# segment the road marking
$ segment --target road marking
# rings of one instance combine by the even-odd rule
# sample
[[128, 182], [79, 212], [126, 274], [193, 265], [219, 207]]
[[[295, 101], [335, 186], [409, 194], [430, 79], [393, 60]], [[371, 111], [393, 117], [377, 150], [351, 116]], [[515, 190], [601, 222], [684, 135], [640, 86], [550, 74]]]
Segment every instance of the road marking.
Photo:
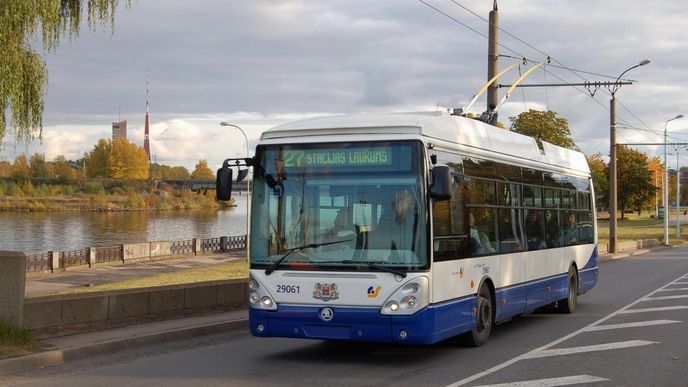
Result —
[[675, 296], [671, 296], [651, 297], [647, 297], [642, 300], [643, 301], [647, 301], [666, 300], [675, 299], [688, 298], [688, 295], [673, 295]]
[[508, 383], [478, 386], [481, 387], [550, 387], [580, 384], [608, 381], [609, 379], [586, 375], [578, 375], [576, 376], [572, 376], [556, 378], [525, 381]]
[[684, 285], [688, 285], [688, 282], [685, 282], [675, 281], [670, 284]]
[[654, 344], [658, 344], [659, 342], [639, 340], [628, 341], [595, 345], [594, 345], [556, 349], [552, 349], [529, 353], [526, 358], [529, 359], [540, 358], [554, 356], [559, 356], [582, 353], [600, 351], [612, 350], [616, 349], [636, 347]]
[[[449, 385], [446, 387], [456, 387], [461, 386], [491, 374], [512, 365], [521, 360], [529, 358], [529, 354], [543, 351], [580, 334], [590, 327], [598, 325], [608, 320], [629, 309], [642, 301], [657, 291], [656, 289], [648, 294], [634, 301], [612, 313], [580, 329], [542, 346], [531, 351], [518, 356], [496, 366], [463, 379]], [[658, 289], [664, 288], [668, 285], [664, 285]], [[683, 275], [681, 279], [687, 275]]]
[[650, 312], [656, 312], [673, 310], [688, 309], [688, 306], [671, 306], [667, 307], [645, 308], [634, 309], [630, 309], [619, 312], [619, 314], [641, 313]]
[[666, 288], [664, 289], [660, 289], [657, 291], [688, 291], [688, 288]]
[[588, 332], [593, 331], [597, 331], [628, 328], [641, 327], [659, 325], [666, 324], [679, 323], [683, 321], [671, 320], [653, 320], [651, 321], [646, 321], [630, 323], [626, 323], [605, 325], [601, 325], [589, 327], [584, 330]]

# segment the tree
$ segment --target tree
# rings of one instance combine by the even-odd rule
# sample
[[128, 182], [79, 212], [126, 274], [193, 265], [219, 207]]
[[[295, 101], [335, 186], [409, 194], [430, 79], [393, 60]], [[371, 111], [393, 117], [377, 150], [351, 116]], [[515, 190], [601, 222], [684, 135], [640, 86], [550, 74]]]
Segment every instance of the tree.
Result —
[[58, 179], [64, 182], [68, 182], [74, 180], [76, 177], [76, 172], [69, 164], [66, 160], [64, 156], [60, 155], [56, 157], [54, 164], [54, 172]]
[[144, 179], [148, 178], [148, 159], [144, 149], [132, 143], [125, 139], [118, 139], [113, 142], [102, 138], [85, 157], [86, 171], [87, 177], [94, 178], [135, 179]]
[[[68, 35], [70, 42], [78, 37], [85, 0], [6, 0], [0, 2], [0, 51], [2, 55], [0, 62], [0, 144], [5, 137], [8, 126], [8, 118], [5, 114], [10, 113], [10, 125], [17, 140], [26, 141], [41, 136], [45, 88], [47, 84], [47, 70], [44, 61], [32, 48], [31, 44], [40, 39], [43, 48], [48, 52], [54, 52], [63, 36]], [[108, 25], [114, 32], [114, 23], [115, 13], [119, 0], [87, 0], [87, 14], [89, 26], [93, 31], [98, 24]], [[130, 6], [131, 0], [126, 0], [126, 5]]]
[[206, 160], [200, 160], [196, 165], [194, 170], [191, 175], [191, 179], [196, 180], [214, 180], [215, 178], [213, 171], [209, 168]]
[[10, 177], [12, 170], [12, 164], [7, 161], [2, 160], [4, 161], [0, 161], [0, 177]]
[[569, 149], [579, 150], [571, 137], [571, 131], [568, 124], [568, 121], [564, 118], [557, 117], [557, 113], [552, 111], [540, 111], [529, 108], [529, 111], [519, 114], [518, 117], [510, 117], [511, 125], [510, 130], [522, 134], [535, 138], [541, 148], [542, 148], [541, 140]]
[[115, 179], [147, 179], [149, 174], [149, 166], [148, 157], [143, 147], [139, 147], [125, 139], [121, 138], [111, 143], [111, 151], [107, 160], [107, 177]]
[[15, 160], [12, 167], [11, 177], [18, 181], [26, 181], [30, 179], [31, 175], [31, 169], [25, 155], [21, 153]]
[[90, 178], [108, 178], [108, 160], [112, 145], [110, 141], [106, 139], [100, 139], [91, 151], [85, 155], [85, 160], [86, 176]]
[[608, 207], [609, 201], [609, 185], [608, 174], [609, 170], [608, 166], [604, 161], [601, 154], [599, 153], [590, 156], [586, 156], [586, 158], [590, 168], [595, 192], [598, 199], [596, 203], [596, 206]]
[[640, 213], [645, 203], [654, 198], [655, 191], [655, 187], [652, 181], [653, 178], [649, 169], [647, 155], [639, 151], [620, 145], [617, 149], [618, 173], [618, 187], [620, 187], [617, 192], [619, 204], [621, 211], [621, 219], [624, 219], [624, 213], [627, 208], [634, 208]]
[[651, 175], [651, 181], [654, 188], [653, 192], [654, 196], [646, 203], [646, 207], [654, 208], [656, 204], [661, 203], [662, 199], [663, 189], [663, 167], [664, 165], [659, 156], [652, 157], [648, 161], [648, 167], [650, 171]]
[[31, 157], [29, 162], [31, 171], [31, 177], [48, 177], [47, 171], [47, 167], [44, 156], [38, 153], [34, 153]]

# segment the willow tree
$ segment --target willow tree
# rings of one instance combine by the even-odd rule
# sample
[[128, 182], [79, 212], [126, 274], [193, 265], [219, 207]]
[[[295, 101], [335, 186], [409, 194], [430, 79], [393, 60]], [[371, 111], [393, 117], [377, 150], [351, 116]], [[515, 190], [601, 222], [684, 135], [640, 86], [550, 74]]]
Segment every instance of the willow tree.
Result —
[[[41, 136], [44, 105], [43, 98], [48, 79], [47, 68], [42, 58], [34, 49], [35, 44], [41, 44], [43, 49], [48, 52], [54, 52], [63, 38], [74, 41], [78, 36], [85, 9], [89, 27], [92, 31], [100, 24], [114, 32], [114, 19], [119, 0], [1, 0], [0, 5], [0, 51], [2, 55], [0, 62], [0, 144], [8, 133], [13, 133], [18, 141], [28, 141]], [[124, 0], [128, 7], [132, 0]]]

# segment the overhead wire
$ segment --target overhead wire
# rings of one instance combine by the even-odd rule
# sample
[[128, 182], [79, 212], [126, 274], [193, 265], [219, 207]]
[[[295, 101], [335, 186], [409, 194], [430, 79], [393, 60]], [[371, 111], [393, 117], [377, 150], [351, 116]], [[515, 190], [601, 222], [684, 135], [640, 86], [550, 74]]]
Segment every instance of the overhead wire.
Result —
[[[580, 70], [574, 69], [565, 65], [541, 50], [506, 30], [498, 26], [497, 29], [528, 47], [549, 58], [559, 65], [546, 64], [548, 67], [563, 69], [568, 71], [588, 83], [588, 81], [582, 74], [593, 75], [613, 79], [618, 79], [617, 77]], [[489, 37], [464, 23], [454, 17], [423, 0], [417, 0], [430, 8], [459, 24], [490, 41]], [[489, 21], [482, 16], [455, 0], [450, 0], [452, 3], [489, 24]], [[573, 88], [587, 96], [609, 112], [609, 107], [605, 104], [601, 102], [594, 96], [576, 86], [572, 86]], [[527, 57], [501, 43], [497, 42], [498, 46], [503, 48], [510, 52], [519, 56], [518, 60]], [[627, 107], [620, 103], [623, 109], [630, 113], [631, 115], [648, 128], [650, 127]], [[570, 83], [552, 72], [546, 70], [543, 65], [544, 71], [566, 84], [570, 86]], [[501, 54], [500, 56], [509, 57], [509, 56]], [[610, 96], [612, 92], [606, 91]]]

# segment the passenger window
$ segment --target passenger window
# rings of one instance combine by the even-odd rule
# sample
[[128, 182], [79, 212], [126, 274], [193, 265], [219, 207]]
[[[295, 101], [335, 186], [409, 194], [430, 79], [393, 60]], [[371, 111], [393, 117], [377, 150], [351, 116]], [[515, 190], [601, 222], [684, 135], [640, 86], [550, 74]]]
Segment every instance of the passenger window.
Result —
[[544, 249], [546, 248], [545, 231], [545, 222], [544, 213], [542, 210], [534, 209], [527, 209], [525, 212], [525, 217], [524, 226], [526, 235], [527, 249], [531, 251]]
[[433, 201], [433, 223], [434, 235], [433, 248], [435, 261], [441, 261], [462, 258], [468, 256], [469, 250], [467, 246], [468, 241], [466, 229], [466, 219], [464, 214], [465, 202], [467, 191], [466, 185], [462, 177], [458, 176], [453, 176], [452, 183], [452, 198], [448, 201]]
[[499, 223], [498, 229], [499, 235], [499, 249], [500, 253], [512, 253], [524, 251], [520, 217], [521, 211], [517, 209], [499, 209], [498, 213]]
[[498, 252], [497, 227], [497, 220], [495, 208], [469, 208], [469, 215], [470, 237], [470, 248], [472, 256], [477, 256], [494, 254]]

